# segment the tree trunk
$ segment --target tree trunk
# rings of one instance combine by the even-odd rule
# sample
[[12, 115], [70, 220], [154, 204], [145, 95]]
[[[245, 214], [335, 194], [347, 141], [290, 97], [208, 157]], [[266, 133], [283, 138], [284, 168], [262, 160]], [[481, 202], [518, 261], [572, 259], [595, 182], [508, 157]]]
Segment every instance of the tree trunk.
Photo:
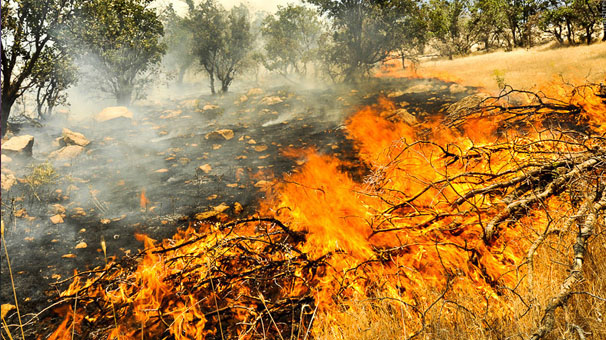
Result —
[[227, 76], [226, 77], [226, 78], [221, 80], [221, 92], [223, 93], [227, 93], [228, 91], [228, 89], [233, 79], [231, 77]]
[[17, 98], [11, 98], [4, 95], [2, 96], [1, 105], [1, 127], [0, 134], [3, 138], [5, 134], [6, 134], [8, 125], [8, 120], [10, 113], [12, 107], [16, 99]]
[[122, 89], [116, 96], [117, 104], [120, 106], [127, 106], [131, 104], [132, 96], [132, 89]]
[[210, 73], [209, 71], [210, 83], [211, 94], [214, 95], [216, 94], [214, 83], [215, 82], [214, 75], [211, 71]]
[[586, 44], [589, 45], [591, 44], [592, 39], [592, 35], [591, 26], [587, 25], [589, 26], [586, 26]]

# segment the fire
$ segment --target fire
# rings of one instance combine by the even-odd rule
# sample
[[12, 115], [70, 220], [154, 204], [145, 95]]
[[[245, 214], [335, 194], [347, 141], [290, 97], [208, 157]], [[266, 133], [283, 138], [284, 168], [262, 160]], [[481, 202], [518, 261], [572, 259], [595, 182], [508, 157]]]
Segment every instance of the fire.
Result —
[[147, 210], [147, 205], [149, 204], [149, 200], [147, 198], [145, 194], [146, 193], [145, 189], [142, 189], [140, 196], [140, 206], [142, 210]]
[[[332, 156], [320, 154], [313, 149], [283, 152], [305, 160], [301, 167], [269, 190], [257, 217], [225, 224], [194, 223], [171, 239], [157, 242], [143, 235], [138, 236], [146, 248], [135, 265], [110, 267], [98, 281], [76, 279], [64, 296], [86, 293], [114, 313], [96, 316], [115, 326], [107, 333], [110, 339], [140, 339], [168, 333], [175, 339], [201, 339], [207, 336], [247, 339], [275, 334], [319, 334], [319, 328], [307, 329], [317, 312], [320, 325], [339, 320], [339, 306], [354, 306], [356, 299], [390, 299], [401, 304], [409, 337], [424, 329], [426, 316], [437, 300], [457, 301], [443, 307], [442, 318], [453, 327], [467, 315], [487, 315], [483, 323], [512, 324], [521, 313], [512, 304], [519, 297], [512, 287], [528, 288], [523, 271], [534, 236], [551, 224], [561, 225], [573, 203], [561, 195], [545, 195], [541, 209], [533, 210], [539, 196], [521, 184], [553, 180], [555, 171], [569, 171], [561, 166], [599, 141], [588, 140], [580, 144], [569, 134], [544, 127], [550, 113], [563, 111], [567, 104], [581, 108], [583, 113], [573, 118], [603, 133], [606, 110], [603, 100], [579, 90], [572, 94], [561, 88], [557, 101], [547, 110], [533, 111], [528, 104], [522, 111], [510, 111], [498, 97], [457, 126], [449, 124], [446, 116], [415, 123], [389, 118], [397, 105], [382, 97], [376, 104], [360, 108], [347, 122], [347, 136], [354, 142], [359, 158], [370, 170], [364, 181], [355, 181], [344, 169], [348, 164]], [[64, 311], [65, 318], [55, 336], [82, 321]], [[148, 203], [142, 190], [141, 208]], [[526, 212], [516, 219], [510, 216], [521, 211]], [[518, 199], [525, 199], [525, 205], [516, 206]]]

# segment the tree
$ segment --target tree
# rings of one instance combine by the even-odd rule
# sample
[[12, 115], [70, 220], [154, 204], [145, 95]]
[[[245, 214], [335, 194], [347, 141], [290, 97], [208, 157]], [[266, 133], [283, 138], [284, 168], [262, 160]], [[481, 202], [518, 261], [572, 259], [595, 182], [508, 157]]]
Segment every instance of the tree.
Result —
[[398, 9], [400, 10], [391, 12], [393, 25], [395, 25], [396, 33], [396, 52], [401, 59], [402, 67], [406, 68], [405, 61], [408, 59], [415, 63], [418, 61], [418, 56], [423, 54], [428, 41], [428, 26], [427, 9], [425, 5], [417, 2], [404, 0], [400, 2]]
[[167, 53], [164, 57], [163, 63], [170, 69], [176, 70], [177, 78], [177, 84], [182, 84], [184, 76], [187, 71], [194, 63], [196, 59], [192, 51], [193, 41], [192, 31], [187, 28], [188, 22], [185, 18], [179, 16], [175, 11], [171, 3], [165, 10], [162, 16], [165, 30], [164, 41], [167, 47]]
[[97, 70], [94, 75], [101, 90], [114, 96], [120, 105], [128, 105], [134, 100], [144, 97], [144, 90], [151, 80], [151, 76], [157, 69], [165, 50], [165, 46], [161, 41], [164, 32], [162, 23], [154, 10], [149, 7], [153, 0], [93, 0], [86, 3], [78, 13], [78, 23], [72, 28], [75, 35], [74, 43], [80, 46], [82, 52], [81, 59]]
[[337, 65], [340, 69], [345, 81], [355, 81], [362, 75], [368, 74], [371, 68], [377, 63], [385, 60], [398, 44], [398, 29], [393, 20], [393, 15], [400, 12], [400, 1], [377, 0], [308, 0], [308, 2], [317, 6], [321, 13], [325, 14], [331, 19], [332, 29], [332, 45], [330, 49], [324, 49], [324, 60], [331, 65], [327, 67], [334, 70]]
[[541, 13], [541, 18], [538, 26], [544, 31], [550, 34], [560, 43], [564, 43], [564, 34], [566, 34], [567, 40], [570, 45], [576, 45], [575, 35], [574, 34], [576, 30], [575, 13], [572, 7], [572, 2], [569, 0], [550, 0], [546, 5], [545, 9]]
[[194, 7], [190, 0], [189, 27], [193, 31], [194, 53], [209, 76], [211, 93], [215, 95], [215, 78], [221, 81], [221, 92], [227, 92], [235, 76], [245, 68], [252, 48], [253, 38], [250, 28], [250, 22], [247, 9], [242, 5], [233, 8], [228, 12], [212, 0], [207, 0]]
[[442, 55], [446, 55], [451, 59], [456, 55], [463, 55], [469, 53], [472, 46], [477, 42], [478, 34], [478, 28], [473, 25], [470, 19], [470, 3], [466, 0], [431, 0], [429, 14], [429, 28], [432, 36], [436, 42], [436, 48], [440, 51]]
[[67, 95], [64, 91], [77, 81], [77, 71], [70, 57], [66, 51], [55, 47], [51, 47], [46, 49], [42, 54], [39, 61], [36, 65], [33, 72], [33, 79], [34, 85], [33, 90], [35, 94], [37, 112], [40, 118], [48, 118], [56, 106], [66, 104], [67, 102]]
[[572, 7], [577, 22], [584, 32], [583, 38], [588, 46], [592, 41], [592, 36], [594, 33], [597, 25], [601, 20], [606, 20], [606, 18], [602, 18], [600, 10], [603, 2], [602, 0], [573, 0]]
[[279, 6], [276, 14], [267, 16], [263, 22], [262, 29], [262, 34], [265, 41], [264, 50], [265, 48], [264, 59], [265, 67], [271, 71], [276, 71], [284, 76], [293, 73], [304, 75], [307, 73], [308, 64], [317, 60], [318, 56], [318, 41], [322, 32], [322, 27], [318, 17], [318, 13], [312, 9], [302, 6], [290, 4], [285, 7]]
[[[58, 47], [61, 43], [57, 34], [61, 26], [69, 22], [79, 4], [79, 0], [23, 0], [17, 1], [3, 0], [1, 8], [2, 16], [2, 45], [1, 54], [2, 76], [1, 132], [2, 136], [6, 133], [12, 106], [24, 93], [47, 81], [52, 72], [40, 72], [50, 64], [57, 65], [58, 55], [49, 50]], [[54, 87], [54, 98], [70, 84], [73, 78], [63, 78], [62, 86]]]

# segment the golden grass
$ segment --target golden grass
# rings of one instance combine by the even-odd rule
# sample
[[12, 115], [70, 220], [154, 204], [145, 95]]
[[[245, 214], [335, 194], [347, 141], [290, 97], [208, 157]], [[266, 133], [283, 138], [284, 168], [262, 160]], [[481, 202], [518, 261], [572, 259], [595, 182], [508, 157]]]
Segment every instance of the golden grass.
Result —
[[[528, 277], [524, 277], [515, 293], [505, 291], [501, 298], [509, 302], [507, 308], [513, 311], [513, 318], [499, 316], [499, 310], [504, 306], [486, 305], [486, 313], [474, 313], [469, 310], [475, 304], [483, 305], [486, 301], [474, 300], [463, 292], [451, 291], [444, 295], [428, 286], [419, 309], [426, 312], [424, 327], [416, 322], [411, 324], [415, 311], [393, 298], [368, 298], [360, 296], [349, 301], [343, 301], [338, 309], [319, 314], [314, 325], [314, 338], [318, 340], [425, 339], [457, 340], [464, 339], [490, 340], [511, 339], [527, 339], [541, 321], [543, 310], [549, 299], [557, 294], [564, 279], [568, 274], [567, 269], [572, 257], [571, 245], [575, 237], [574, 229], [565, 235], [551, 235], [536, 253], [532, 290], [528, 289]], [[599, 225], [589, 247], [583, 272], [585, 280], [579, 285], [565, 307], [556, 313], [556, 326], [544, 339], [606, 339], [606, 330], [603, 326], [606, 310], [606, 264], [603, 260], [606, 256], [606, 236], [603, 225]], [[520, 271], [528, 270], [527, 266], [521, 265]]]
[[420, 76], [437, 76], [457, 81], [464, 85], [481, 87], [493, 93], [499, 90], [497, 79], [499, 77], [503, 78], [505, 83], [517, 89], [529, 90], [538, 89], [548, 81], [561, 77], [564, 81], [578, 83], [606, 81], [606, 42], [601, 42], [588, 46], [584, 45], [569, 47], [558, 47], [552, 44], [537, 47], [530, 49], [519, 49], [509, 52], [502, 51], [463, 57], [452, 60], [433, 60], [421, 62], [417, 69]]

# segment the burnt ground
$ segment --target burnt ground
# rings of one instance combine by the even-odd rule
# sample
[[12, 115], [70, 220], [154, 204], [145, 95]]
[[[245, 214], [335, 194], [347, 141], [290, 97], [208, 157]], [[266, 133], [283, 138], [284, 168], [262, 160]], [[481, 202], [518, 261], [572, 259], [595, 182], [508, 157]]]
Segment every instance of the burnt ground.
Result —
[[[476, 91], [433, 79], [376, 79], [355, 90], [342, 87], [318, 90], [296, 91], [286, 87], [267, 89], [257, 95], [247, 91], [216, 97], [206, 96], [147, 102], [131, 108], [135, 119], [120, 119], [102, 123], [88, 119], [75, 123], [68, 119], [57, 119], [43, 128], [24, 128], [16, 134], [31, 134], [36, 138], [32, 158], [10, 155], [12, 161], [2, 165], [3, 172], [12, 171], [19, 180], [9, 191], [2, 189], [2, 217], [6, 226], [5, 236], [21, 312], [25, 321], [52, 303], [63, 286], [52, 284], [70, 276], [75, 269], [82, 271], [105, 264], [100, 244], [102, 238], [106, 240], [108, 256], [120, 257], [137, 251], [142, 245], [134, 237], [135, 233], [144, 233], [155, 239], [170, 237], [180, 227], [187, 226], [197, 213], [209, 211], [223, 203], [230, 207], [223, 212], [234, 219], [253, 214], [263, 194], [261, 188], [272, 184], [284, 174], [296, 168], [296, 160], [284, 156], [280, 151], [289, 148], [315, 147], [320, 152], [334, 155], [355, 164], [350, 170], [354, 176], [364, 176], [365, 167], [355, 159], [354, 145], [346, 137], [342, 123], [358, 106], [376, 102], [378, 96], [387, 95], [418, 118], [441, 112], [450, 104]], [[49, 159], [49, 154], [60, 148], [55, 142], [64, 126], [83, 134], [91, 141], [83, 153], [70, 160]], [[23, 181], [35, 165], [49, 161], [59, 175], [54, 182], [36, 188], [36, 193]], [[2, 254], [1, 303], [13, 303], [13, 297], [4, 250]], [[231, 129], [235, 136], [228, 140], [218, 136], [205, 136], [219, 129]], [[52, 223], [51, 216], [62, 214], [63, 223]], [[8, 313], [9, 324], [16, 324], [15, 312]], [[140, 198], [142, 189], [148, 201], [143, 209]], [[236, 201], [244, 207], [242, 213], [233, 208]], [[207, 164], [206, 171], [198, 168]]]

